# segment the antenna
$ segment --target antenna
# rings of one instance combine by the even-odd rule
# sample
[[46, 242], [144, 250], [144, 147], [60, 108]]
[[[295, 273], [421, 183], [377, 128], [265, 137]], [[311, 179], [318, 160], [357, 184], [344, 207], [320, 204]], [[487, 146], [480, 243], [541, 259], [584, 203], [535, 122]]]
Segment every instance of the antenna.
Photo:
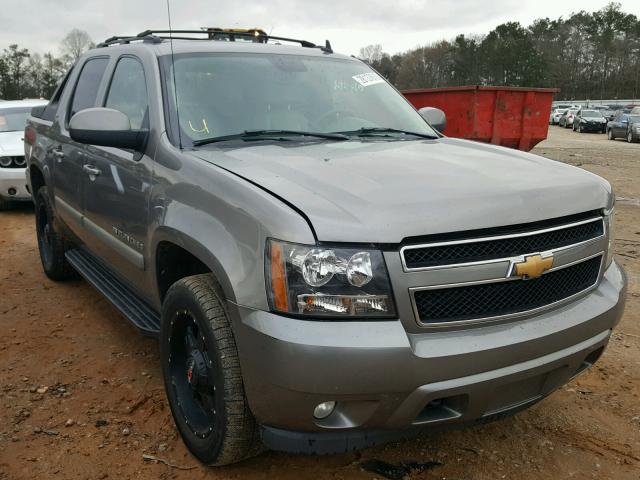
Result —
[[175, 104], [177, 120], [178, 124], [177, 127], [178, 134], [179, 148], [182, 149], [181, 134], [181, 127], [180, 123], [179, 110], [177, 88], [174, 57], [173, 39], [171, 19], [170, 0], [166, 0], [167, 5], [167, 9], [169, 28], [169, 35], [171, 54], [172, 71], [174, 91]]

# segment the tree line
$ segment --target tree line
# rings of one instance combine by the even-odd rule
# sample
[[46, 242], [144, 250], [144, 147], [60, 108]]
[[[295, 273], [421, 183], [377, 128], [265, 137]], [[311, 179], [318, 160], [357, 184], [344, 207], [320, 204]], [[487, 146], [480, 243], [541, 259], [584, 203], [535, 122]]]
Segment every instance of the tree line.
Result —
[[385, 54], [380, 44], [361, 48], [359, 56], [400, 89], [474, 85], [485, 85], [535, 87], [559, 87], [561, 92], [555, 98], [564, 100], [579, 99], [627, 99], [640, 97], [640, 20], [634, 15], [623, 12], [619, 3], [610, 3], [600, 10], [592, 13], [581, 11], [566, 18], [551, 19], [539, 18], [526, 28], [516, 21], [501, 24], [487, 34], [474, 36], [459, 35], [453, 40], [444, 40], [394, 55]]
[[16, 44], [10, 45], [0, 53], [0, 99], [9, 100], [29, 98], [49, 98], [54, 91], [60, 79], [84, 51], [93, 48], [94, 44], [86, 32], [78, 29], [73, 29], [65, 36], [60, 45], [61, 54], [57, 56], [50, 52], [44, 54], [32, 53]]

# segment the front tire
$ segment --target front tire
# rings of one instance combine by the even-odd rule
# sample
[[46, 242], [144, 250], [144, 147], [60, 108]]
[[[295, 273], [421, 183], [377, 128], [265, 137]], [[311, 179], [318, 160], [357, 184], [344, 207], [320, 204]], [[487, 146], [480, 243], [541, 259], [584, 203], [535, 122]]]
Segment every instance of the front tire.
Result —
[[43, 186], [37, 192], [35, 198], [35, 210], [36, 232], [41, 261], [45, 273], [51, 280], [59, 281], [77, 277], [76, 272], [66, 260], [65, 253], [68, 248], [68, 242], [63, 232], [57, 223], [53, 209], [50, 203], [47, 186]]
[[630, 129], [627, 134], [627, 142], [630, 143], [635, 143], [636, 141], [636, 140], [633, 135], [633, 133]]
[[6, 200], [2, 198], [0, 198], [0, 211], [2, 211], [9, 210], [11, 206], [11, 202]]
[[612, 129], [607, 129], [607, 136], [608, 140], [614, 140], [615, 138], [613, 134]]
[[161, 357], [165, 389], [174, 420], [185, 444], [195, 457], [205, 464], [218, 466], [234, 463], [262, 452], [258, 426], [249, 408], [245, 394], [236, 344], [220, 287], [211, 274], [202, 274], [181, 279], [171, 286], [163, 303], [161, 333]]

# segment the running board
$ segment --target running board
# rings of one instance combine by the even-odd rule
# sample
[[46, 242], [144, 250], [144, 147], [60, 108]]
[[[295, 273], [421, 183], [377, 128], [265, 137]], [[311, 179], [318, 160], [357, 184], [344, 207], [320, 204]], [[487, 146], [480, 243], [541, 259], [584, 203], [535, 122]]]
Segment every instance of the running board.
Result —
[[110, 301], [143, 335], [157, 337], [160, 329], [160, 315], [129, 287], [120, 280], [89, 253], [82, 249], [76, 248], [66, 252], [66, 258], [73, 268]]

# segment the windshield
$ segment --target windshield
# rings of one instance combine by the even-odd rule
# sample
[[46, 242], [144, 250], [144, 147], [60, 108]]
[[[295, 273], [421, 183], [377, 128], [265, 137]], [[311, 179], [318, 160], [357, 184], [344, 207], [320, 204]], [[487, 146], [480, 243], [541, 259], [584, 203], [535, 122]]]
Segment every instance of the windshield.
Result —
[[602, 118], [602, 113], [598, 111], [594, 110], [585, 110], [580, 114], [585, 118]]
[[629, 115], [628, 118], [629, 122], [635, 123], [636, 122], [640, 122], [640, 115]]
[[[326, 57], [299, 56], [275, 54], [235, 54], [199, 53], [176, 55], [173, 70], [170, 56], [163, 57], [162, 61], [169, 107], [173, 109], [172, 115], [176, 115], [176, 102], [182, 145], [188, 145], [195, 141], [240, 134], [247, 131], [279, 130], [324, 133], [355, 131], [364, 128], [390, 128], [432, 136], [438, 135], [399, 93], [362, 62]], [[300, 136], [306, 140], [319, 138]]]
[[20, 131], [24, 130], [31, 111], [31, 108], [20, 107], [22, 108], [0, 108], [0, 132]]

